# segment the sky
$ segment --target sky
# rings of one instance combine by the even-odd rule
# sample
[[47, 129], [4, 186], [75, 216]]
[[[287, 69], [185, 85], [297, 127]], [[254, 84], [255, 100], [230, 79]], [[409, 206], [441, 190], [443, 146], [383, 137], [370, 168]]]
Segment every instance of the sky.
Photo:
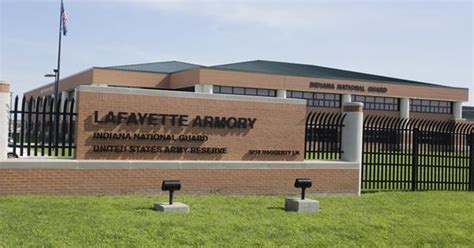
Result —
[[[470, 89], [470, 102], [463, 104], [474, 106], [473, 55], [473, 15], [474, 9], [472, 1], [383, 1], [329, 0], [321, 1], [161, 1], [63, 0], [68, 18], [68, 32], [62, 41], [61, 78], [71, 75], [95, 66], [107, 66], [175, 60], [203, 65], [216, 65], [257, 59], [310, 64], [445, 85]], [[9, 80], [15, 93], [19, 94], [52, 81], [42, 75], [52, 72], [57, 62], [58, 30], [60, 1], [24, 0], [0, 0], [1, 29], [0, 34], [0, 80]]]

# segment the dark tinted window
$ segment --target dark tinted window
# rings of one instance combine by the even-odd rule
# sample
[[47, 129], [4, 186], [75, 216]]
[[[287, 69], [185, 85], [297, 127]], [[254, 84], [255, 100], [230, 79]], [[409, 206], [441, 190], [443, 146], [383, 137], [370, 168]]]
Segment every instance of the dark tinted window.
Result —
[[356, 95], [352, 95], [352, 102], [360, 102], [364, 103], [364, 109], [375, 110], [397, 111], [399, 110], [399, 98], [381, 97], [368, 96]]
[[243, 87], [239, 87], [221, 86], [213, 86], [213, 93], [220, 94], [229, 94], [244, 95], [261, 96], [272, 97], [276, 97], [276, 90], [270, 89], [247, 88]]
[[317, 107], [340, 108], [341, 105], [340, 96], [339, 94], [317, 93], [312, 92], [292, 91], [287, 91], [287, 98], [294, 98], [303, 99], [307, 100], [307, 106], [316, 107]]
[[447, 101], [428, 100], [424, 100], [410, 99], [410, 111], [415, 112], [439, 113], [451, 114], [452, 112], [452, 103]]

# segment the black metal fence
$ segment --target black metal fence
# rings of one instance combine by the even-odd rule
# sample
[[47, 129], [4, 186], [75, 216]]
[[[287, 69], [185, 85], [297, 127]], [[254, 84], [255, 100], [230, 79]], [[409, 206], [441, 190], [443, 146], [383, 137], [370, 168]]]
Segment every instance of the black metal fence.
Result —
[[341, 159], [342, 150], [341, 149], [341, 134], [345, 115], [338, 113], [321, 113], [313, 112], [308, 114], [305, 125], [305, 159], [312, 159], [335, 160]]
[[19, 109], [19, 97], [16, 96], [10, 113], [13, 120], [10, 128], [12, 153], [13, 156], [51, 156], [72, 157], [75, 146], [74, 143], [74, 131], [76, 116], [74, 107], [75, 103], [75, 99], [60, 99], [56, 100], [50, 97], [32, 97], [28, 99], [23, 96]]
[[363, 135], [362, 174], [362, 189], [371, 190], [474, 190], [474, 124], [467, 122], [444, 121], [394, 118], [375, 116], [369, 116], [364, 120]]

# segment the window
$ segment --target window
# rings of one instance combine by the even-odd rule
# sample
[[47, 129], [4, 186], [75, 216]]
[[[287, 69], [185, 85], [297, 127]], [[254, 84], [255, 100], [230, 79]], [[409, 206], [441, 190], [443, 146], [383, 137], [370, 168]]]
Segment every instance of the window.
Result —
[[244, 95], [259, 96], [272, 97], [276, 97], [276, 90], [270, 89], [250, 88], [241, 87], [221, 86], [213, 86], [213, 93], [218, 94], [227, 94]]
[[303, 99], [307, 100], [307, 106], [316, 107], [318, 107], [339, 108], [341, 105], [340, 95], [339, 94], [317, 93], [312, 92], [292, 91], [287, 91], [287, 98], [294, 98]]
[[429, 100], [410, 99], [410, 111], [415, 112], [439, 113], [451, 114], [452, 112], [452, 102], [445, 101]]
[[356, 95], [352, 95], [352, 102], [362, 102], [364, 105], [364, 109], [375, 110], [395, 111], [399, 111], [399, 99], [397, 98], [384, 97], [368, 96]]

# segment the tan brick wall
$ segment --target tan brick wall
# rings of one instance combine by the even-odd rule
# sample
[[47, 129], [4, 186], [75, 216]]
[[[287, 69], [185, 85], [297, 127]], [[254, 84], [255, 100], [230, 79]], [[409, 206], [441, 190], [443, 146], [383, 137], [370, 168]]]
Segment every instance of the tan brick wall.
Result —
[[184, 170], [150, 169], [0, 169], [0, 195], [43, 194], [75, 194], [82, 195], [103, 193], [108, 194], [128, 194], [133, 193], [156, 194], [161, 192], [161, 182], [165, 179], [180, 179], [183, 185], [180, 193], [187, 194], [203, 194], [216, 193], [239, 194], [292, 194], [297, 195], [301, 192], [292, 186], [296, 177], [307, 177], [313, 179], [313, 187], [307, 190], [308, 193], [358, 193], [358, 169], [223, 169], [188, 169]]
[[[157, 88], [169, 88], [169, 75], [167, 74], [142, 72], [138, 72], [118, 70], [94, 68], [91, 68], [60, 80], [59, 87], [59, 91], [68, 91], [74, 89], [80, 85], [103, 84], [134, 87]], [[35, 96], [39, 96], [52, 95], [54, 92], [54, 82], [25, 93], [26, 97]]]
[[141, 72], [128, 71], [108, 69], [101, 69], [95, 68], [93, 72], [93, 84], [102, 84], [115, 85], [135, 87], [158, 88], [169, 88], [169, 76], [168, 74]]
[[373, 115], [380, 116], [399, 117], [400, 117], [400, 112], [398, 111], [389, 111], [377, 110], [373, 110], [363, 109], [364, 116], [369, 116]]
[[[366, 82], [359, 80], [348, 80], [302, 77], [270, 74], [243, 72], [219, 70], [207, 69], [200, 69], [200, 75], [201, 83], [220, 85], [251, 87], [294, 90], [344, 94], [367, 95], [394, 97], [407, 97], [419, 99], [432, 99], [454, 101], [468, 101], [468, 89], [428, 86], [418, 86], [407, 84], [398, 83], [370, 82]], [[385, 94], [364, 92], [358, 92], [343, 90], [319, 89], [309, 87], [309, 83], [313, 81], [325, 83], [339, 83], [359, 85], [367, 87], [376, 86], [387, 87], [389, 91]]]
[[[212, 99], [127, 94], [86, 92], [79, 91], [78, 96], [78, 112], [76, 132], [77, 159], [117, 159], [150, 160], [158, 159], [171, 160], [280, 160], [303, 161], [304, 145], [304, 123], [306, 108], [304, 104]], [[94, 124], [93, 119], [94, 111], [99, 111], [99, 115], [114, 111], [173, 114], [187, 114], [190, 121], [196, 116], [243, 117], [257, 119], [253, 129], [216, 129], [193, 127], [152, 126], [148, 125], [138, 126], [134, 125]], [[229, 151], [225, 154], [163, 153], [104, 153], [92, 152], [92, 144], [115, 145], [173, 145], [172, 142], [123, 140], [113, 141], [103, 141], [91, 138], [94, 132], [115, 132], [172, 134], [177, 135], [183, 134], [206, 135], [210, 138], [205, 142], [174, 142], [175, 146], [225, 147]], [[299, 151], [299, 155], [294, 156], [282, 155], [268, 155], [252, 156], [248, 154], [248, 150], [290, 150]]]
[[438, 120], [452, 120], [453, 118], [453, 114], [432, 113], [413, 112], [410, 112], [410, 118], [413, 119], [419, 119]]
[[[468, 89], [450, 87], [426, 86], [421, 86], [398, 83], [376, 82], [370, 82], [358, 80], [346, 80], [304, 77], [270, 74], [219, 70], [206, 68], [202, 69], [196, 69], [169, 74], [141, 72], [93, 68], [66, 78], [61, 80], [61, 90], [69, 90], [79, 85], [96, 84], [103, 84], [120, 85], [134, 87], [182, 88], [196, 84], [206, 84], [250, 87], [293, 90], [345, 94], [368, 95], [394, 97], [403, 98], [407, 97], [415, 99], [428, 99], [454, 101], [468, 101]], [[319, 89], [309, 87], [310, 82], [353, 84], [367, 87], [374, 86], [388, 87], [388, 93], [383, 93], [358, 92], [343, 90]], [[26, 93], [29, 96], [45, 95], [39, 92], [49, 88], [52, 94], [52, 83]]]
[[10, 85], [8, 84], [0, 83], [0, 93], [6, 93], [10, 92]]
[[[71, 90], [80, 85], [88, 85], [92, 84], [93, 80], [93, 69], [89, 69], [84, 71], [65, 78], [61, 79], [59, 83], [59, 91], [67, 91]], [[33, 97], [38, 96], [45, 96], [54, 94], [54, 82], [30, 91], [25, 93], [26, 98], [33, 96]]]
[[192, 86], [200, 83], [200, 69], [192, 69], [194, 70], [189, 70], [170, 74], [170, 88], [175, 89]]

